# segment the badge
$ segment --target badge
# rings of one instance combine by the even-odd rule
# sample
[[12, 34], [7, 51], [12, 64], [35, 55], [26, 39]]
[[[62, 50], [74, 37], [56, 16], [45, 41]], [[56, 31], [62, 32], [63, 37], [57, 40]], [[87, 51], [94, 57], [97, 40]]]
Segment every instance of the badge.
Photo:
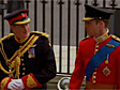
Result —
[[35, 58], [35, 48], [30, 48], [28, 51], [28, 58]]
[[106, 76], [110, 75], [111, 72], [109, 68], [106, 66], [103, 70], [103, 74]]

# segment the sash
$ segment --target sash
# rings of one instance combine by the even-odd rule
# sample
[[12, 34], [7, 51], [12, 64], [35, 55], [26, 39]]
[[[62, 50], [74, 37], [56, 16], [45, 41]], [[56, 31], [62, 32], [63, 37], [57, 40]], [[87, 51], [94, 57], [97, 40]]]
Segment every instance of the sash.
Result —
[[7, 64], [10, 64], [14, 61], [16, 61], [15, 65], [16, 64], [18, 65], [16, 66], [15, 66], [14, 70], [9, 72], [10, 71], [5, 70], [2, 65], [0, 61], [0, 68], [3, 72], [7, 74], [11, 74], [15, 72], [16, 70], [16, 77], [19, 77], [19, 67], [20, 63], [19, 60], [20, 62], [20, 57], [30, 48], [39, 37], [40, 36], [32, 35], [28, 41], [23, 45], [25, 46], [23, 46], [15, 52], [15, 54], [9, 59], [7, 59], [7, 57], [4, 51], [2, 43], [1, 42], [2, 47], [0, 47], [0, 51], [6, 61]]
[[111, 55], [110, 54], [120, 45], [120, 43], [112, 39], [113, 40], [111, 40], [106, 44], [111, 44], [115, 46], [114, 48], [109, 47], [105, 45], [94, 55], [88, 64], [86, 70], [86, 79], [88, 82], [90, 78], [95, 70], [103, 61], [107, 59], [107, 54]]

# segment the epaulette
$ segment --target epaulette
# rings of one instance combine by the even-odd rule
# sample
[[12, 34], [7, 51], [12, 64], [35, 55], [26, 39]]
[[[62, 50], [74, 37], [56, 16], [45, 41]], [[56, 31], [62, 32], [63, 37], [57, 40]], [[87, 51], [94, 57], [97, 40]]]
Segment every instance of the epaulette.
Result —
[[112, 39], [116, 40], [116, 41], [120, 42], [120, 38], [114, 35], [112, 35]]
[[83, 41], [89, 39], [89, 36], [87, 36], [83, 39], [81, 40]]
[[31, 33], [37, 34], [43, 36], [47, 38], [49, 38], [49, 34], [37, 31], [32, 31]]
[[15, 34], [12, 33], [8, 34], [8, 35], [3, 37], [3, 38], [0, 39], [0, 41], [2, 41], [12, 36], [15, 36], [13, 35]]

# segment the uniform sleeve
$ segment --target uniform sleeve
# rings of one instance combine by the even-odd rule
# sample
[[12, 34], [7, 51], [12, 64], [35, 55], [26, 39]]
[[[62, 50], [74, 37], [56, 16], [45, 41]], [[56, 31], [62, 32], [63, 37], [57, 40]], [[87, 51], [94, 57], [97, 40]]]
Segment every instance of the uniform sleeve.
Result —
[[[120, 89], [120, 56], [119, 54], [117, 60], [117, 66], [116, 64], [117, 70], [117, 88]], [[120, 54], [120, 52], [118, 53]]]
[[82, 52], [81, 47], [82, 49], [81, 44], [79, 44], [79, 48], [78, 51], [75, 62], [75, 68], [71, 76], [70, 84], [69, 85], [69, 89], [80, 89], [80, 88], [82, 84], [83, 79], [85, 74], [85, 72], [83, 68], [84, 68], [84, 64], [82, 60]]
[[[37, 61], [41, 61], [39, 62], [37, 63], [36, 66], [33, 67], [37, 67], [34, 71], [27, 75], [23, 77], [22, 78], [24, 84], [26, 89], [37, 87], [41, 87], [45, 84], [50, 80], [56, 76], [56, 66], [54, 54], [53, 50], [49, 43], [48, 39], [43, 37], [44, 38], [40, 38], [37, 42], [36, 53], [36, 57]], [[39, 65], [37, 64], [39, 63]], [[31, 82], [32, 80], [32, 84]]]
[[6, 71], [8, 71], [8, 67], [7, 67], [4, 59], [3, 58], [2, 54], [0, 52], [0, 89], [4, 90], [5, 88], [6, 90], [9, 83], [10, 81], [11, 83], [11, 78], [7, 76], [9, 75], [7, 74], [2, 70], [1, 69], [2, 66]]

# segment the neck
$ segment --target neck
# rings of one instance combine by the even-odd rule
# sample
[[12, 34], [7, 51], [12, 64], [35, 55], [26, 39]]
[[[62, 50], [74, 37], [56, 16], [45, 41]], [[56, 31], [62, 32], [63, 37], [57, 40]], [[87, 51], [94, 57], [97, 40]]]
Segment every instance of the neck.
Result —
[[99, 30], [98, 34], [95, 34], [97, 35], [93, 37], [97, 38], [107, 33], [108, 33], [108, 29], [107, 29], [103, 28], [105, 29]]
[[94, 37], [96, 42], [99, 43], [107, 39], [109, 37], [108, 33], [109, 31], [108, 28], [105, 32], [101, 33], [98, 37]]
[[26, 41], [27, 40], [29, 36], [24, 38], [20, 38], [16, 36], [15, 35], [15, 39], [18, 43], [22, 43]]

